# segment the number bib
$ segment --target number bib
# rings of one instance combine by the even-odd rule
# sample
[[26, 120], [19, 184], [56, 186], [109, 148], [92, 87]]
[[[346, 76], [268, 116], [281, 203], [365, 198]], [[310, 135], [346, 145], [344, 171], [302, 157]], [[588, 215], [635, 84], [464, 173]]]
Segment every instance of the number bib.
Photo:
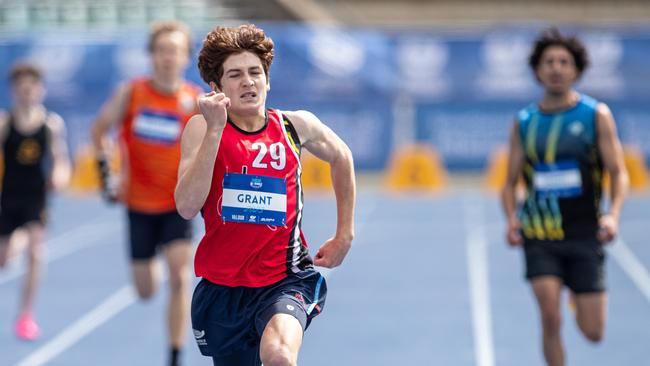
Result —
[[134, 121], [133, 128], [135, 135], [141, 138], [165, 144], [174, 144], [178, 139], [182, 128], [177, 116], [148, 110], [144, 110], [137, 115]]
[[223, 190], [221, 215], [223, 221], [281, 226], [286, 226], [286, 209], [287, 205], [286, 190], [286, 180], [282, 178], [243, 174], [225, 173], [223, 183]]
[[534, 167], [534, 176], [533, 183], [536, 193], [542, 196], [552, 196], [564, 198], [577, 197], [582, 194], [582, 183], [581, 174], [577, 162], [573, 161], [562, 161], [554, 164], [536, 164]]

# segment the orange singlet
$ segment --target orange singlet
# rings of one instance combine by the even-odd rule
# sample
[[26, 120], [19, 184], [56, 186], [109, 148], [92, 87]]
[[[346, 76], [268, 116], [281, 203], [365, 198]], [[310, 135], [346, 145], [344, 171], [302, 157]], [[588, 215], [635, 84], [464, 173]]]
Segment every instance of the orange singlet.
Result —
[[130, 210], [146, 213], [160, 213], [175, 211], [174, 191], [177, 181], [177, 174], [180, 157], [180, 140], [182, 132], [190, 117], [198, 112], [196, 101], [198, 94], [203, 91], [193, 83], [185, 82], [174, 94], [166, 94], [155, 89], [149, 78], [139, 78], [131, 81], [131, 93], [120, 133], [124, 179], [124, 200]]

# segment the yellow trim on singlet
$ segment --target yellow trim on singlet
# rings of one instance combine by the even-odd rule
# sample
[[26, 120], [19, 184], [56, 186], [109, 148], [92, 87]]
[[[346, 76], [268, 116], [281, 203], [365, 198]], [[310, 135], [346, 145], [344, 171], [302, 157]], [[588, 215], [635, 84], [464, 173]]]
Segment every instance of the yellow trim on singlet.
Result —
[[557, 147], [561, 130], [563, 118], [563, 114], [559, 114], [553, 119], [552, 123], [547, 139], [547, 144], [545, 154], [545, 162], [548, 164], [554, 163], [556, 159], [557, 151]]
[[537, 153], [536, 143], [538, 126], [539, 120], [539, 116], [536, 114], [534, 114], [529, 125], [527, 130], [526, 143], [526, 149], [528, 153], [529, 158], [534, 162], [538, 162], [539, 160]]
[[523, 215], [522, 213], [522, 222], [521, 220], [522, 226], [522, 230], [525, 237], [530, 239], [534, 237], [535, 236], [535, 232], [532, 226], [531, 221], [528, 215], [524, 213]]
[[[552, 120], [550, 129], [548, 134], [545, 155], [545, 163], [551, 164], [556, 162], [557, 152], [557, 148], [562, 127], [563, 118], [563, 114], [559, 114]], [[550, 197], [548, 203], [551, 207], [551, 210], [548, 225], [545, 229], [550, 240], [562, 240], [564, 237], [564, 231], [562, 228], [562, 216], [557, 205], [557, 197]]]
[[[300, 151], [291, 134], [285, 127], [285, 131], [287, 132], [288, 139], [291, 145], [291, 147], [296, 153], [296, 154], [300, 155]], [[289, 121], [285, 120], [284, 121], [284, 125], [286, 126], [290, 126], [290, 125]]]

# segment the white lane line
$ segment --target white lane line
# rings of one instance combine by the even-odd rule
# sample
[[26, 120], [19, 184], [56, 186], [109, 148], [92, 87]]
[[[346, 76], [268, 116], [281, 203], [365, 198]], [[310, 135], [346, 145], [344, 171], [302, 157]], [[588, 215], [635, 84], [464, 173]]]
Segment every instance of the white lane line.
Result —
[[131, 285], [125, 285], [110, 296], [107, 299], [74, 323], [66, 328], [53, 339], [14, 365], [17, 366], [37, 366], [44, 365], [56, 357], [76, 343], [84, 337], [135, 302], [137, 298], [133, 290]]
[[[106, 220], [100, 222], [88, 223], [65, 232], [45, 242], [44, 246], [47, 251], [45, 258], [45, 263], [49, 263], [65, 257], [80, 250], [106, 242], [101, 240], [105, 238], [108, 234], [115, 232], [121, 232], [121, 228], [116, 226], [114, 222]], [[4, 271], [0, 273], [0, 285], [24, 275], [26, 268], [23, 259], [19, 257], [14, 259], [11, 265]]]
[[648, 271], [639, 259], [625, 243], [622, 239], [618, 239], [614, 245], [608, 247], [608, 251], [622, 269], [637, 287], [645, 298], [650, 302], [650, 275]]
[[477, 199], [471, 200], [465, 199], [464, 206], [465, 230], [467, 234], [466, 243], [468, 273], [472, 315], [476, 366], [493, 366], [495, 362], [493, 344], [489, 281], [488, 257], [485, 222], [481, 201]]
[[[113, 294], [102, 303], [89, 312], [76, 322], [66, 328], [53, 339], [49, 342], [29, 355], [24, 359], [18, 362], [15, 366], [38, 366], [43, 365], [50, 361], [68, 349], [90, 333], [119, 313], [127, 308], [137, 300], [137, 297], [133, 291], [131, 285], [126, 285]], [[320, 268], [317, 269], [322, 273], [324, 277], [328, 277], [334, 269]], [[365, 210], [364, 214], [368, 215], [375, 211], [377, 204], [375, 203]], [[363, 220], [357, 227], [355, 231], [359, 234], [365, 225], [366, 220]], [[165, 282], [167, 278], [166, 270], [162, 277], [161, 283]]]

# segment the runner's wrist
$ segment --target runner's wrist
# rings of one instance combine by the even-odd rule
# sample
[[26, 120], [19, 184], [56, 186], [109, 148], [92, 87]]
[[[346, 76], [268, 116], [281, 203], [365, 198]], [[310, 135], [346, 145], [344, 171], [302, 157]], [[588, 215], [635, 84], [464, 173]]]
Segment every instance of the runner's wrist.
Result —
[[354, 237], [354, 233], [350, 232], [340, 233], [337, 232], [335, 236], [336, 239], [345, 242], [350, 243], [353, 241]]
[[225, 127], [225, 125], [223, 126], [212, 126], [207, 129], [205, 136], [206, 140], [208, 138], [213, 139], [213, 138], [221, 136]]
[[615, 220], [617, 223], [619, 220], [620, 215], [619, 211], [615, 210], [611, 210], [604, 215], [604, 216], [608, 216]]

